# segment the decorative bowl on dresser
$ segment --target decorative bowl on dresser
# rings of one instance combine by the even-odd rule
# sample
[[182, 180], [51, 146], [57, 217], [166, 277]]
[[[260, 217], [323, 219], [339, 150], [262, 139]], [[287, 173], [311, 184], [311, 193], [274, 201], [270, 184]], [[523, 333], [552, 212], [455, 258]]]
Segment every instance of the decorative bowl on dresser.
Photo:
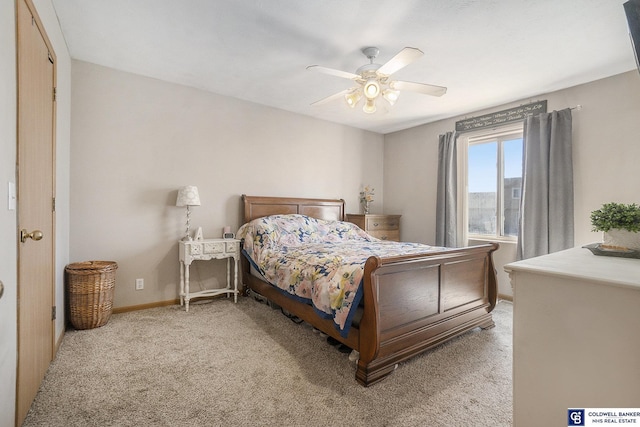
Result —
[[371, 235], [382, 240], [400, 241], [400, 219], [401, 215], [366, 214], [346, 214], [347, 220], [348, 222], [352, 222]]

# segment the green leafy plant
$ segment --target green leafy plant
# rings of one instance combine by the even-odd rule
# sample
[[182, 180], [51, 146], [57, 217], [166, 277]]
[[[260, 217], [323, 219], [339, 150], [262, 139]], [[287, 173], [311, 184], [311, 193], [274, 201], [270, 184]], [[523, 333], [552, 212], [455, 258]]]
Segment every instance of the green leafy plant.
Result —
[[592, 227], [592, 231], [600, 231], [607, 232], [612, 229], [623, 229], [632, 232], [640, 232], [640, 208], [637, 204], [605, 203], [600, 209], [592, 211], [590, 216]]

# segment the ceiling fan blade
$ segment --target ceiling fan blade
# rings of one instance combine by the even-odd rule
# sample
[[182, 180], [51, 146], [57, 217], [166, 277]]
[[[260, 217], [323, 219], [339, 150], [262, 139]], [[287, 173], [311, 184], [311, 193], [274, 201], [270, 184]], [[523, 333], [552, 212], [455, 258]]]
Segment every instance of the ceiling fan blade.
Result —
[[339, 77], [356, 80], [362, 77], [360, 75], [344, 71], [329, 68], [317, 65], [311, 65], [306, 67], [307, 70], [311, 70]]
[[327, 97], [314, 102], [310, 105], [314, 106], [321, 105], [339, 98], [343, 97], [347, 94], [354, 90], [354, 88], [350, 88], [334, 94]]
[[379, 74], [383, 74], [389, 76], [408, 65], [424, 54], [420, 49], [410, 47], [406, 47], [402, 50], [391, 59], [379, 68], [377, 71]]
[[448, 89], [445, 87], [413, 82], [401, 81], [394, 81], [390, 84], [393, 89], [402, 91], [404, 90], [417, 92], [433, 96], [441, 96], [445, 94]]

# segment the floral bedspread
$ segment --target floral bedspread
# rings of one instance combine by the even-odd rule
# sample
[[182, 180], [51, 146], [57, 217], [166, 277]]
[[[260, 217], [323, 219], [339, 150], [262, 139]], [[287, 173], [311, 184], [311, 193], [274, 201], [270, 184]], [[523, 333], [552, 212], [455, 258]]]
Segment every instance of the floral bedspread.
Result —
[[442, 249], [424, 244], [382, 241], [369, 235], [354, 224], [346, 222], [320, 220], [302, 215], [275, 215], [256, 219], [242, 226], [237, 233], [238, 239], [244, 239], [243, 251], [268, 282], [289, 294], [312, 305], [321, 316], [333, 318], [335, 325], [345, 337], [348, 333], [352, 318], [362, 296], [362, 283], [365, 260], [373, 254], [382, 257], [429, 252]]

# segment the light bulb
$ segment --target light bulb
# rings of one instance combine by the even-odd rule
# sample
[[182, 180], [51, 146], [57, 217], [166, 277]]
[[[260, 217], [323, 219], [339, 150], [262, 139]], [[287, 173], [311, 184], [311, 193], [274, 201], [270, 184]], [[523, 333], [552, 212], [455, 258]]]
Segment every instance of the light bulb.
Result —
[[367, 99], [367, 100], [363, 108], [363, 111], [366, 113], [370, 114], [375, 113], [377, 109], [375, 103], [375, 99]]
[[378, 82], [374, 79], [370, 79], [365, 83], [364, 88], [364, 93], [367, 98], [371, 99], [375, 98], [379, 95], [380, 91], [380, 87]]

